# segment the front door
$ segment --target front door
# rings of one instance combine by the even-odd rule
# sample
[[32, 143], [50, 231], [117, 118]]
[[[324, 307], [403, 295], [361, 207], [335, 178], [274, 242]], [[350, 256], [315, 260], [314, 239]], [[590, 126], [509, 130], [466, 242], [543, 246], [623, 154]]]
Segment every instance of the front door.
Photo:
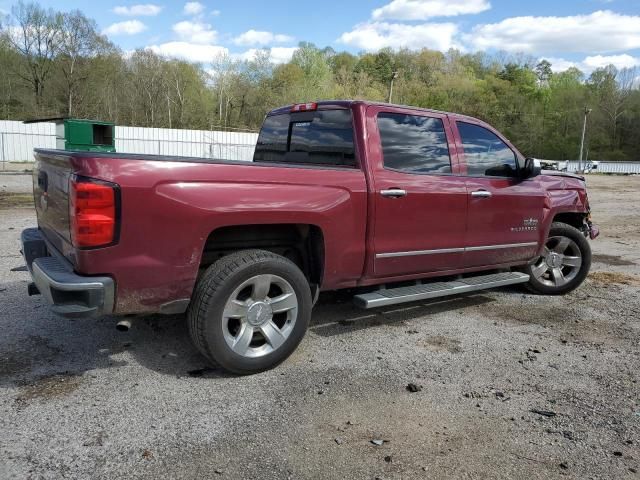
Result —
[[542, 223], [545, 196], [536, 179], [521, 180], [518, 175], [519, 165], [518, 156], [512, 148], [494, 132], [480, 124], [472, 123], [465, 120], [456, 122], [453, 128], [457, 128], [458, 149], [463, 167], [466, 166], [466, 183], [468, 198], [467, 232], [465, 244], [464, 263], [465, 268], [496, 265], [526, 261], [535, 256], [540, 236], [538, 228]]
[[374, 273], [376, 277], [390, 277], [455, 269], [461, 267], [463, 254], [467, 203], [465, 179], [457, 174], [458, 168], [453, 139], [450, 131], [447, 117], [436, 113], [420, 112], [395, 107], [371, 106], [367, 110], [368, 154], [375, 190], [373, 194], [374, 222]]

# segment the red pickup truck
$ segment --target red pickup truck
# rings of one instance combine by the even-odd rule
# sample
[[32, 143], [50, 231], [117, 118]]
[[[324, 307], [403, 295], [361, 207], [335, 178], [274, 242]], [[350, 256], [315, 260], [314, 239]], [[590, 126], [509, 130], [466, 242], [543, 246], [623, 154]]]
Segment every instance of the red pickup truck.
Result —
[[535, 160], [523, 157], [511, 143], [488, 124], [467, 116], [424, 109], [359, 101], [329, 101], [289, 106], [272, 111], [265, 117], [252, 162], [121, 154], [37, 150], [33, 177], [38, 226], [22, 233], [23, 254], [34, 281], [28, 291], [44, 295], [56, 313], [68, 317], [103, 314], [185, 313], [194, 343], [207, 359], [242, 375], [272, 368], [290, 355], [304, 336], [319, 291], [358, 287], [355, 304], [370, 308], [520, 283], [540, 294], [563, 294], [576, 288], [586, 277], [592, 260], [587, 237], [595, 238], [599, 231], [591, 222], [584, 178], [559, 172], [542, 173]]

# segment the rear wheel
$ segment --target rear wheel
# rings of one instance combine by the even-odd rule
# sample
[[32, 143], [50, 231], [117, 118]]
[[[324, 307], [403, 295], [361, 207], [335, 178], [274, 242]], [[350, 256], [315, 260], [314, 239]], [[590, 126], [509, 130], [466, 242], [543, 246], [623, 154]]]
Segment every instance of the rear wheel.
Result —
[[526, 267], [525, 272], [530, 275], [530, 279], [526, 286], [532, 291], [543, 294], [556, 295], [568, 293], [578, 287], [585, 279], [589, 271], [591, 263], [591, 251], [589, 243], [582, 233], [574, 227], [563, 223], [553, 223], [542, 254], [536, 261]]
[[284, 360], [293, 352], [304, 336], [309, 322], [312, 304], [309, 285], [304, 275], [294, 263], [283, 257], [263, 250], [245, 250], [223, 257], [206, 271], [196, 288], [196, 293], [188, 314], [191, 336], [197, 348], [211, 361], [234, 373], [245, 374], [255, 373], [272, 368]]

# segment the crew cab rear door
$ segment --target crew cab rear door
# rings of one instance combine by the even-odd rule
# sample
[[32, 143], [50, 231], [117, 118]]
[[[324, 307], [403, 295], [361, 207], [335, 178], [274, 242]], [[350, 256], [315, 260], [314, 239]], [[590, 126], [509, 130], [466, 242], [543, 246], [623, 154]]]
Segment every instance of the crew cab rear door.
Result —
[[466, 118], [453, 120], [451, 127], [455, 134], [461, 167], [465, 175], [468, 197], [467, 231], [465, 243], [464, 264], [466, 268], [524, 262], [535, 256], [540, 236], [538, 228], [542, 223], [545, 194], [536, 179], [523, 179], [519, 177], [522, 159], [514, 148], [494, 130], [481, 122]]
[[374, 271], [375, 277], [394, 277], [460, 268], [462, 261], [466, 220], [467, 196], [464, 178], [459, 176], [455, 147], [446, 115], [388, 106], [368, 106], [366, 115], [368, 160], [374, 187], [372, 196]]

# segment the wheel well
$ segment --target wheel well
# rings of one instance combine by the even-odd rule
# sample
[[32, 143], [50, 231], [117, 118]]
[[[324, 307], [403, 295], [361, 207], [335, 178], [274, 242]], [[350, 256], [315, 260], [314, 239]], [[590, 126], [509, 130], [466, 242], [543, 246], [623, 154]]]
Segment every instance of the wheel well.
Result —
[[258, 224], [256, 225], [243, 225], [222, 227], [210, 233], [205, 243], [200, 264], [201, 271], [209, 266], [224, 256], [240, 250], [256, 248], [269, 251], [285, 257], [294, 262], [304, 273], [311, 284], [321, 285], [324, 263], [324, 239], [321, 229], [315, 225], [301, 224]]
[[553, 222], [559, 222], [567, 224], [573, 226], [579, 230], [583, 228], [585, 215], [587, 214], [575, 212], [565, 212], [557, 214], [553, 219]]

